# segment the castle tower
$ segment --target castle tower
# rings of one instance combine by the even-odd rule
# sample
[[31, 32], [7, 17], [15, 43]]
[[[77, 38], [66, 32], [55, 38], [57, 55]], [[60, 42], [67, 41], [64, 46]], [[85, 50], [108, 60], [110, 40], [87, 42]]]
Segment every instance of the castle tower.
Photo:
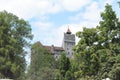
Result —
[[70, 57], [70, 59], [73, 55], [73, 50], [72, 49], [74, 45], [75, 47], [75, 34], [72, 34], [69, 28], [68, 29], [66, 33], [64, 33], [64, 34], [62, 47], [63, 47], [66, 53], [67, 57]]

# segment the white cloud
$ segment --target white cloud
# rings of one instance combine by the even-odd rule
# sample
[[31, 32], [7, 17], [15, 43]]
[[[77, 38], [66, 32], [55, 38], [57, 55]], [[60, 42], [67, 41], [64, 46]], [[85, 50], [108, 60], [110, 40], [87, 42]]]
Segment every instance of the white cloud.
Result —
[[81, 22], [88, 21], [94, 21], [92, 22], [100, 20], [100, 16], [101, 8], [100, 8], [98, 3], [97, 2], [93, 2], [85, 8], [84, 11], [81, 12], [80, 10], [79, 13], [74, 16], [71, 16], [70, 19], [72, 21], [77, 22], [81, 20], [84, 20]]
[[105, 7], [106, 3], [112, 4], [113, 2], [113, 0], [105, 0], [107, 1], [101, 0], [97, 0], [99, 1], [93, 1], [85, 7], [83, 11], [79, 11], [76, 15], [72, 16], [69, 17], [69, 18], [71, 21], [72, 22], [78, 23], [86, 27], [97, 27], [95, 26], [99, 25], [99, 21], [101, 20], [100, 14], [104, 9], [104, 5]]
[[11, 12], [22, 18], [27, 19], [27, 20], [33, 17], [44, 16], [42, 15], [49, 14], [54, 14], [59, 12], [62, 11], [66, 10], [71, 11], [76, 11], [80, 9], [82, 7], [86, 5], [91, 1], [89, 0], [83, 0], [85, 1], [79, 0], [62, 0], [64, 1], [59, 0], [55, 1], [57, 0], [9, 0], [11, 1], [7, 0], [1, 0], [0, 5], [0, 11], [3, 10], [8, 10], [6, 11]]
[[50, 36], [51, 32], [50, 31], [52, 30], [53, 24], [49, 22], [44, 22], [39, 21], [31, 23], [32, 27], [33, 25], [33, 30], [32, 31], [34, 35], [33, 42], [40, 41], [44, 41], [42, 42], [46, 41], [43, 39], [47, 39], [50, 40], [47, 38], [51, 37], [53, 35]]
[[29, 19], [33, 17], [42, 16], [49, 13], [56, 13], [60, 11], [59, 9], [61, 8], [59, 6], [55, 4], [56, 5], [53, 5], [53, 1], [51, 0], [9, 0], [11, 1], [7, 0], [1, 0], [0, 5], [0, 11], [5, 10], [9, 12], [11, 12], [22, 18]]
[[100, 20], [100, 16], [101, 8], [99, 7], [99, 3], [95, 2], [93, 2], [92, 4], [91, 2], [91, 6], [90, 4], [86, 9], [86, 11], [83, 15], [83, 17], [85, 20], [96, 21]]
[[44, 30], [48, 30], [52, 25], [53, 27], [53, 24], [49, 22], [40, 22], [39, 21], [31, 23], [32, 26], [35, 26], [33, 27], [39, 29]]
[[[92, 0], [58, 0], [1, 0], [0, 5], [0, 11], [2, 10], [6, 10], [15, 14], [20, 17], [28, 20], [32, 18], [38, 18], [42, 21], [33, 22], [31, 23], [33, 30], [34, 37], [34, 41], [41, 41], [45, 44], [52, 44], [61, 45], [62, 43], [63, 33], [67, 31], [68, 26], [68, 24], [70, 28], [73, 33], [77, 33], [75, 32], [82, 30], [82, 27], [95, 27], [97, 25], [100, 18], [100, 11], [103, 10], [105, 4], [106, 2], [111, 3], [114, 1], [112, 0], [105, 0], [107, 1], [101, 0], [96, 1]], [[78, 11], [84, 7], [84, 11], [82, 12], [77, 13], [75, 16], [71, 16], [70, 19], [74, 22], [66, 24], [61, 24], [61, 26], [56, 26], [55, 23], [52, 23], [46, 20], [49, 17], [46, 15], [50, 14], [54, 14], [58, 13], [62, 11], [72, 11], [70, 12]], [[103, 7], [101, 7], [102, 5]]]
[[57, 3], [53, 3], [49, 9], [48, 8], [48, 12], [54, 14], [54, 13], [58, 13], [58, 12], [62, 11], [62, 9], [61, 5]]
[[[39, 22], [35, 25], [40, 27], [36, 33], [35, 31], [36, 36], [34, 36], [38, 38], [37, 39], [37, 40], [42, 41], [43, 44], [50, 45], [54, 44], [58, 46], [61, 46], [62, 45], [63, 33], [67, 31], [68, 26], [68, 24], [71, 30], [74, 34], [78, 31], [82, 31], [82, 28], [85, 27], [96, 27], [98, 25], [100, 18], [100, 12], [104, 9], [104, 5], [103, 7], [101, 7], [103, 3], [101, 3], [93, 1], [91, 4], [87, 5], [84, 11], [85, 12], [81, 12], [70, 18], [72, 22], [73, 18], [75, 21], [75, 22], [77, 21], [78, 23], [74, 23], [74, 21], [71, 23], [67, 24], [63, 24], [60, 26], [56, 26], [55, 28], [55, 24], [52, 23], [52, 26], [51, 23], [48, 22], [46, 23], [47, 22], [43, 23]], [[74, 9], [70, 9], [72, 10], [76, 10], [76, 8]], [[80, 22], [79, 20], [83, 19], [81, 20], [84, 20]], [[78, 42], [78, 38], [76, 41]], [[60, 5], [57, 6], [60, 7]], [[37, 36], [39, 36], [41, 37], [37, 37]], [[44, 26], [42, 27], [39, 26]], [[70, 7], [70, 4], [69, 5]]]
[[69, 11], [77, 11], [84, 6], [91, 2], [91, 0], [63, 0], [62, 3], [63, 8]]

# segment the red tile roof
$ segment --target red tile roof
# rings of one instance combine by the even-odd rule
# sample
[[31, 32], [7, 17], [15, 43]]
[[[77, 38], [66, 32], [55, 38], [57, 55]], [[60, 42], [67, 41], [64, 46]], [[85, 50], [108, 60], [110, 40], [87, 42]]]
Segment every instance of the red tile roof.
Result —
[[39, 41], [37, 42], [35, 43], [38, 44], [39, 44], [46, 48], [51, 54], [54, 54], [54, 51], [61, 51], [61, 52], [65, 50], [61, 47], [56, 46], [52, 45], [53, 46], [41, 45], [43, 44]]
[[53, 46], [48, 46], [44, 45], [45, 48], [52, 53], [54, 53], [54, 51], [63, 51], [65, 50], [61, 47], [54, 46], [52, 45]]
[[67, 32], [69, 34], [71, 34], [71, 32], [69, 28], [69, 26]]

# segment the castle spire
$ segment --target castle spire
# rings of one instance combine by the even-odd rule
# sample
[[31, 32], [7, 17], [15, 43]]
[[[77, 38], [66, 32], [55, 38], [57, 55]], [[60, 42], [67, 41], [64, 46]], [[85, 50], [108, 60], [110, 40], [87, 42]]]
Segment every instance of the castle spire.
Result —
[[69, 25], [66, 33], [69, 34], [71, 34], [71, 32], [69, 28]]

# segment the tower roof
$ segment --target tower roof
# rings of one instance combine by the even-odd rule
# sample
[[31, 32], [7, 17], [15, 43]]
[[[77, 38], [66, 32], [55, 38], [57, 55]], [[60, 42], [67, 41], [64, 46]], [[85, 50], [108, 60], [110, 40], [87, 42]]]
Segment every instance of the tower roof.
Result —
[[71, 32], [69, 28], [69, 26], [66, 33], [69, 34], [71, 34]]

